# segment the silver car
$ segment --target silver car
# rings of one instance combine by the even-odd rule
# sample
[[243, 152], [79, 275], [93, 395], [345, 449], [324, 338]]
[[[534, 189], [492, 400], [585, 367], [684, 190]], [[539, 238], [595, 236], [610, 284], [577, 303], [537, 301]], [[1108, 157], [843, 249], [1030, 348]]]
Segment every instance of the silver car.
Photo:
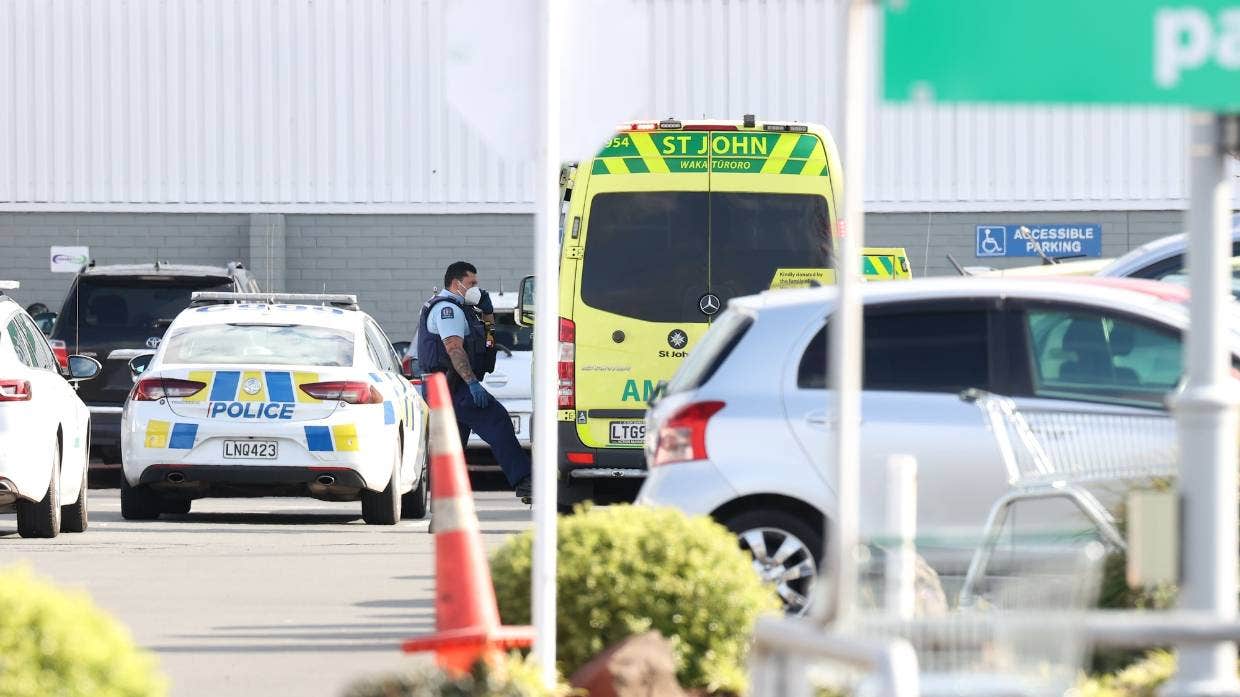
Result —
[[[1150, 280], [1083, 278], [1044, 280], [954, 278], [865, 285], [864, 390], [862, 400], [862, 533], [881, 531], [884, 471], [890, 454], [911, 454], [918, 462], [918, 534], [951, 539], [978, 538], [992, 503], [1007, 490], [1007, 476], [996, 445], [977, 407], [959, 396], [969, 387], [1014, 397], [1018, 407], [1165, 414], [1165, 397], [1182, 378], [1182, 332], [1188, 323], [1185, 288]], [[803, 610], [817, 571], [826, 517], [836, 510], [834, 487], [825, 465], [832, 415], [825, 385], [826, 345], [824, 327], [836, 301], [833, 288], [771, 292], [734, 300], [704, 336], [648, 414], [646, 451], [650, 473], [638, 497], [639, 504], [674, 506], [692, 514], [709, 514], [738, 534], [764, 577], [779, 582], [779, 592], [791, 610]], [[1053, 434], [1065, 438], [1080, 438], [1082, 448], [1126, 448], [1124, 439], [1094, 432]]]

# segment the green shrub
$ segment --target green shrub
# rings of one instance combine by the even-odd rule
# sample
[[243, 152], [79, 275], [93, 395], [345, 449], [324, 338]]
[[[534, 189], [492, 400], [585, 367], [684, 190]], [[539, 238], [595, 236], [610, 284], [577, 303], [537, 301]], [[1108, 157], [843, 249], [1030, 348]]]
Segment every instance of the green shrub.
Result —
[[[679, 668], [678, 678], [683, 686], [711, 691], [744, 692], [743, 659], [753, 625], [759, 613], [781, 609], [773, 590], [760, 581], [747, 554], [739, 549], [735, 535], [706, 517], [690, 518], [675, 510], [628, 506], [579, 509], [577, 514], [558, 519], [557, 603], [557, 649], [560, 669], [567, 676], [607, 647], [628, 636], [655, 629], [672, 642]], [[530, 620], [531, 531], [510, 540], [493, 555], [492, 572], [501, 616], [507, 624], [527, 624]]]
[[36, 578], [25, 568], [18, 567], [0, 571], [0, 697], [143, 697], [166, 694], [166, 685], [151, 656], [135, 647], [126, 629], [94, 605], [85, 593], [60, 590]]
[[1081, 683], [1076, 692], [1078, 697], [1154, 697], [1158, 688], [1175, 673], [1175, 658], [1173, 654], [1163, 651], [1156, 651], [1148, 654], [1142, 659], [1119, 671], [1089, 678]]
[[498, 666], [492, 667], [481, 661], [476, 664], [469, 675], [453, 678], [429, 661], [403, 672], [361, 680], [349, 687], [343, 697], [555, 697], [568, 694], [564, 687], [549, 689], [545, 687], [535, 666], [515, 654], [506, 657]]

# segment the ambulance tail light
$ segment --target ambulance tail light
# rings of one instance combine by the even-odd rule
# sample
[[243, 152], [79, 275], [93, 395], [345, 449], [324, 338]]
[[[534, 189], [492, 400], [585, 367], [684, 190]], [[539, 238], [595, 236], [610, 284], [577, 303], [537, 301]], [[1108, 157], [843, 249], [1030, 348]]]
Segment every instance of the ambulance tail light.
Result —
[[362, 381], [329, 381], [303, 384], [300, 389], [308, 395], [319, 400], [340, 401], [350, 404], [378, 404], [384, 401], [382, 395], [369, 383]]
[[68, 365], [68, 354], [66, 342], [61, 340], [49, 340], [48, 343], [52, 349], [59, 366], [63, 369], [67, 369]]
[[707, 401], [687, 405], [660, 427], [652, 466], [660, 466], [680, 462], [708, 459], [705, 441], [706, 429], [710, 419], [726, 406], [723, 401]]
[[32, 397], [32, 391], [30, 383], [24, 380], [0, 380], [0, 402], [6, 402], [29, 401]]
[[134, 388], [131, 399], [135, 401], [156, 401], [167, 398], [186, 398], [198, 393], [207, 386], [204, 382], [169, 378], [152, 377], [139, 380]]
[[558, 409], [565, 410], [575, 409], [575, 324], [570, 320], [560, 317], [559, 328], [559, 343], [557, 399]]

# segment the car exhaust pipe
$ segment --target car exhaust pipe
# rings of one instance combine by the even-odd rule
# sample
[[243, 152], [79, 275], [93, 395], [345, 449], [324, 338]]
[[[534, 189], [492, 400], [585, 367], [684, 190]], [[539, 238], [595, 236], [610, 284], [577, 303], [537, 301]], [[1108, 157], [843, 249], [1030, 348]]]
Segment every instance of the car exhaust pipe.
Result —
[[166, 480], [171, 483], [175, 484], [179, 484], [185, 482], [185, 477], [183, 473], [179, 472], [171, 472], [166, 476]]
[[329, 486], [333, 485], [336, 481], [334, 476], [326, 474], [318, 476], [315, 481], [320, 485]]

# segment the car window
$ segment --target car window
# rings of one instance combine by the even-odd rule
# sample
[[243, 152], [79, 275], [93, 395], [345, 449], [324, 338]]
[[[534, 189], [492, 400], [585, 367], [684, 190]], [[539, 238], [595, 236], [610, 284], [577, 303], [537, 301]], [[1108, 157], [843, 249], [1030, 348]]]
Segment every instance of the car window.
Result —
[[822, 195], [713, 192], [710, 197], [710, 291], [725, 301], [734, 297], [749, 295], [769, 289], [778, 269], [827, 268], [830, 264], [831, 244], [830, 227], [826, 200]]
[[533, 328], [516, 325], [515, 314], [511, 312], [497, 312], [495, 316], [495, 326], [493, 331], [494, 337], [497, 343], [513, 351], [533, 351]]
[[599, 194], [592, 198], [581, 277], [581, 298], [584, 303], [597, 309], [636, 319], [655, 322], [704, 322], [697, 303], [707, 287], [708, 242], [707, 238], [708, 196], [707, 192], [636, 192]]
[[19, 314], [14, 318], [20, 321], [31, 345], [32, 353], [37, 367], [47, 370], [58, 371], [58, 365], [55, 356], [43, 335], [33, 321], [27, 315]]
[[165, 341], [162, 364], [198, 363], [213, 364], [298, 365], [348, 367], [353, 365], [354, 347], [354, 335], [347, 331], [308, 325], [223, 324], [191, 327], [179, 331]]
[[66, 299], [58, 325], [87, 336], [129, 336], [137, 338], [160, 335], [180, 312], [190, 305], [191, 292], [200, 291], [234, 291], [233, 283], [230, 279], [207, 277], [170, 277], [166, 278], [118, 277], [81, 277], [76, 289], [76, 297], [72, 294]]
[[29, 367], [37, 367], [37, 362], [33, 354], [32, 348], [25, 331], [20, 322], [20, 315], [16, 315], [9, 322], [6, 328], [10, 341], [19, 360], [25, 365]]
[[[864, 390], [956, 392], [969, 388], [988, 388], [991, 383], [987, 312], [980, 310], [947, 311], [913, 311], [897, 313], [867, 314], [864, 323]], [[826, 331], [825, 327], [811, 341], [801, 358], [798, 370], [798, 386], [804, 388], [826, 388]]]
[[382, 333], [372, 322], [366, 322], [366, 329], [368, 349], [376, 367], [387, 372], [399, 372], [392, 360], [392, 351], [391, 346]]
[[1167, 392], [1175, 388], [1182, 374], [1183, 349], [1180, 337], [1172, 331], [1097, 312], [1045, 309], [1026, 312], [1026, 327], [1034, 395], [1043, 397], [1126, 403], [1148, 406], [1162, 406]]

